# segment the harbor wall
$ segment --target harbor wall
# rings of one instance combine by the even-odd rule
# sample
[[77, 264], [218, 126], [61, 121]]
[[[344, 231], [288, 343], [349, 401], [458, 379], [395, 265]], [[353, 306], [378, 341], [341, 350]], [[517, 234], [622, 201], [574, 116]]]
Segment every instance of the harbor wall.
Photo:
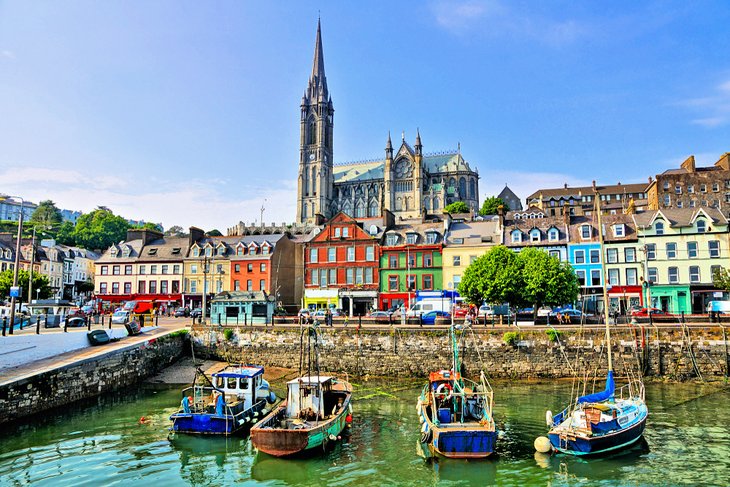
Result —
[[55, 368], [50, 367], [9, 383], [0, 384], [0, 424], [11, 422], [52, 409], [65, 407], [75, 402], [88, 399], [132, 385], [156, 373], [176, 361], [183, 353], [186, 336], [180, 333], [172, 333], [119, 349], [112, 350], [108, 353]]
[[[490, 377], [517, 379], [556, 378], [573, 377], [575, 373], [583, 377], [604, 374], [607, 366], [604, 329], [561, 329], [556, 341], [546, 330], [525, 328], [509, 329], [476, 328], [466, 333], [462, 354], [468, 374], [483, 368]], [[451, 361], [451, 348], [447, 329], [358, 329], [353, 328], [325, 328], [321, 330], [319, 365], [321, 371], [342, 372], [358, 376], [423, 377], [431, 371], [447, 368]], [[612, 330], [614, 369], [619, 376], [640, 371], [645, 375], [681, 381], [696, 378], [700, 375], [708, 381], [726, 377], [729, 362], [727, 337], [722, 327], [683, 328], [623, 327]], [[269, 327], [263, 328], [236, 328], [228, 339], [222, 331], [197, 329], [192, 336], [196, 355], [235, 362], [249, 363], [298, 369], [301, 360], [300, 347], [301, 336], [298, 329]]]

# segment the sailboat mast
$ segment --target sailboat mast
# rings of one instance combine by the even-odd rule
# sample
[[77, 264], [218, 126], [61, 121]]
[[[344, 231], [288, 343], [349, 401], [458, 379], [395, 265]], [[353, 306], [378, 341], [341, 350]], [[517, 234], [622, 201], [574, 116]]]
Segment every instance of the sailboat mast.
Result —
[[601, 260], [601, 264], [603, 268], [602, 291], [603, 291], [604, 313], [605, 329], [607, 345], [608, 370], [612, 372], [612, 351], [610, 335], [610, 330], [608, 316], [608, 302], [606, 284], [607, 273], [605, 263], [604, 241], [603, 234], [603, 229], [601, 217], [600, 197], [600, 193], [596, 190], [594, 181], [595, 206], [597, 215], [598, 235]]

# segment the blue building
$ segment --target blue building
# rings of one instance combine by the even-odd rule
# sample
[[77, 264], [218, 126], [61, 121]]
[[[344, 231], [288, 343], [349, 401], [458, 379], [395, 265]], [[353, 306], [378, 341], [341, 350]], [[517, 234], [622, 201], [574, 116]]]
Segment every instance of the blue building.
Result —
[[575, 216], [571, 218], [570, 231], [570, 240], [568, 246], [568, 258], [571, 265], [574, 269], [581, 288], [582, 305], [584, 313], [600, 313], [603, 309], [603, 264], [598, 233], [597, 223], [593, 221], [592, 216]]
[[216, 295], [211, 302], [211, 311], [210, 318], [212, 324], [231, 325], [260, 324], [268, 324], [273, 323], [273, 315], [276, 304], [276, 300], [274, 296], [267, 295], [266, 291], [225, 291]]

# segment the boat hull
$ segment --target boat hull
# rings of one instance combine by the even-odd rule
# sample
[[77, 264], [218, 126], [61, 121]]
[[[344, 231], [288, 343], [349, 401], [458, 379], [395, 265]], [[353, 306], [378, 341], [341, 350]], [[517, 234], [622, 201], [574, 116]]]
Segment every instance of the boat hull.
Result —
[[642, 437], [646, 423], [647, 415], [645, 415], [639, 421], [627, 428], [612, 433], [596, 436], [573, 435], [562, 433], [556, 433], [550, 432], [548, 436], [554, 450], [564, 453], [578, 456], [597, 455], [607, 453], [631, 446]]
[[232, 435], [244, 431], [252, 426], [258, 420], [265, 408], [266, 404], [266, 400], [260, 400], [250, 408], [235, 415], [218, 415], [211, 413], [188, 413], [180, 412], [172, 414], [170, 418], [173, 422], [171, 429], [177, 433], [208, 435]]
[[433, 435], [433, 439], [429, 446], [433, 452], [442, 456], [449, 458], [461, 459], [478, 458], [485, 458], [489, 456], [493, 453], [497, 435], [495, 431], [474, 430], [470, 429], [460, 430], [450, 430], [446, 431], [435, 427]]

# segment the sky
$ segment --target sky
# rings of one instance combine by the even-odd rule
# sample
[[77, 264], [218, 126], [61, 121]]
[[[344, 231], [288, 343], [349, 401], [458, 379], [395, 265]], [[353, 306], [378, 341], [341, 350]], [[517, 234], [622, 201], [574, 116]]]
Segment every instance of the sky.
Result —
[[326, 75], [335, 110], [334, 151], [336, 163], [383, 157], [388, 131], [413, 143], [418, 128], [426, 153], [460, 149], [464, 158], [480, 173], [480, 199], [499, 193], [506, 183], [522, 198], [542, 187], [643, 182], [695, 155], [698, 165], [711, 165], [730, 148], [730, 39], [730, 3], [723, 1], [567, 1], [447, 0], [350, 2], [342, 1], [80, 1], [44, 1], [0, 0], [0, 192], [35, 202], [51, 198], [59, 207], [87, 212], [103, 205], [126, 218], [223, 231], [241, 221], [264, 222], [294, 221], [299, 150], [299, 106], [310, 75], [318, 15], [321, 19]]

